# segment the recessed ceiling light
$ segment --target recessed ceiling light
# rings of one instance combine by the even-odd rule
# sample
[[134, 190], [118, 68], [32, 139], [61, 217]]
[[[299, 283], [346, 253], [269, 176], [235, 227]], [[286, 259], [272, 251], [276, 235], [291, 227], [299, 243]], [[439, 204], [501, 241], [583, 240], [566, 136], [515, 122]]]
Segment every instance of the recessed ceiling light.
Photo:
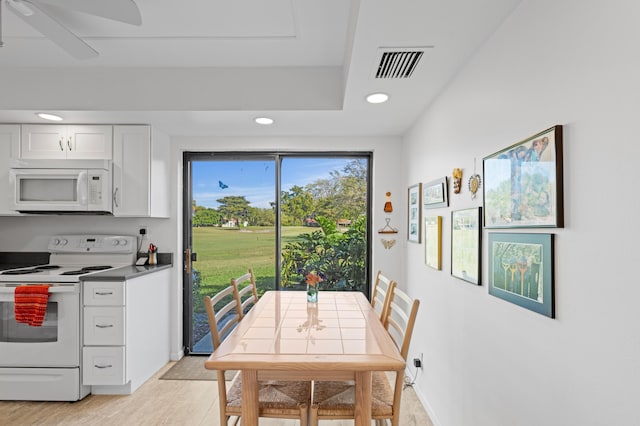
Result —
[[36, 113], [37, 116], [43, 119], [51, 121], [63, 121], [63, 118], [57, 115], [52, 114], [48, 113]]
[[387, 101], [389, 98], [388, 94], [382, 93], [372, 93], [366, 97], [367, 102], [375, 104], [379, 103], [383, 103]]
[[259, 124], [264, 125], [270, 125], [274, 123], [274, 120], [270, 118], [266, 117], [256, 117], [254, 121]]

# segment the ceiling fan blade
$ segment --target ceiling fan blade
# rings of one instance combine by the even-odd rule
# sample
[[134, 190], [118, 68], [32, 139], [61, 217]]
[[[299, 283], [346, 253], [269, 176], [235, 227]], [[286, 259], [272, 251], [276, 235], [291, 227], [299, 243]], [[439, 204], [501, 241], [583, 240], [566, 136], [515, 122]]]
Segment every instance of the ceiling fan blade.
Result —
[[44, 12], [35, 3], [24, 1], [14, 3], [21, 3], [21, 6], [15, 7], [13, 2], [7, 2], [11, 11], [30, 25], [39, 32], [44, 35], [72, 56], [78, 59], [87, 59], [99, 56], [97, 51], [96, 51], [82, 40]]
[[36, 2], [45, 4], [65, 9], [73, 10], [134, 25], [141, 25], [142, 21], [140, 12], [138, 7], [133, 0], [33, 0]]

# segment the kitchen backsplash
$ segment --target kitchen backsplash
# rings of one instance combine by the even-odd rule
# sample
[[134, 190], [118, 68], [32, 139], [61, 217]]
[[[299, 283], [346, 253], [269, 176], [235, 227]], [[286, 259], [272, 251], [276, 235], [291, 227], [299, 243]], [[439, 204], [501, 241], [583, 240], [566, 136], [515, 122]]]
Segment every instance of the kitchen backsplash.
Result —
[[168, 230], [171, 222], [167, 219], [145, 218], [116, 218], [109, 216], [97, 216], [35, 215], [33, 216], [0, 217], [0, 251], [6, 252], [17, 251], [46, 251], [49, 237], [59, 234], [116, 234], [137, 236], [139, 244], [141, 240], [139, 233], [140, 226], [146, 227], [147, 231], [146, 237], [142, 244], [146, 248], [151, 242], [158, 247], [160, 252], [171, 252], [175, 246], [175, 241], [171, 241], [169, 235], [174, 234]]

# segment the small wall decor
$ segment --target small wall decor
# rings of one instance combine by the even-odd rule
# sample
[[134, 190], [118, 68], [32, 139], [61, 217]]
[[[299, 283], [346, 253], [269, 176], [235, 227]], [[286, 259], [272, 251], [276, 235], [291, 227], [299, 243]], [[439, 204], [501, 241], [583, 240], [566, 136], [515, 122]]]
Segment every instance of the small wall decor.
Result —
[[422, 202], [421, 204], [422, 187], [421, 182], [408, 188], [408, 241], [416, 243], [421, 243], [421, 214]]
[[379, 229], [377, 233], [384, 234], [393, 234], [398, 233], [398, 229], [391, 226], [390, 223], [391, 218], [385, 218], [386, 224], [384, 227]]
[[471, 198], [475, 200], [477, 192], [481, 185], [481, 179], [480, 175], [476, 173], [476, 160], [474, 157], [474, 174], [469, 178], [468, 185], [469, 190], [471, 194]]
[[445, 207], [448, 207], [447, 180], [446, 176], [441, 178], [427, 183], [423, 184], [423, 204], [426, 209]]
[[451, 241], [451, 275], [474, 284], [480, 285], [481, 269], [481, 207], [452, 211], [452, 219], [451, 228], [452, 232]]
[[543, 234], [489, 233], [489, 294], [503, 299], [546, 316], [554, 318], [554, 295], [553, 234]]
[[386, 195], [386, 200], [383, 209], [385, 213], [390, 213], [394, 210], [393, 209], [391, 201], [391, 192], [386, 192], [385, 197]]
[[546, 227], [563, 227], [563, 181], [562, 158], [562, 126], [557, 125], [483, 159], [484, 176], [484, 227], [489, 228]]
[[459, 193], [460, 193], [462, 181], [462, 169], [458, 168], [454, 168], [452, 172], [453, 183], [454, 193], [458, 194]]
[[385, 249], [390, 249], [395, 245], [396, 241], [395, 239], [387, 240], [383, 238], [381, 241]]
[[425, 238], [425, 264], [428, 266], [437, 270], [441, 270], [441, 262], [442, 228], [442, 216], [426, 216], [424, 220]]

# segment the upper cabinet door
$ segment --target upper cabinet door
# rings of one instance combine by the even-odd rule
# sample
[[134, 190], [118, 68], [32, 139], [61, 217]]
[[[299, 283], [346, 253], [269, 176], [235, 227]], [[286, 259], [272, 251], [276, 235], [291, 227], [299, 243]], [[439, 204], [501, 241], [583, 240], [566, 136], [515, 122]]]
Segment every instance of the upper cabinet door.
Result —
[[15, 189], [11, 184], [9, 174], [10, 160], [14, 158], [18, 158], [19, 153], [20, 125], [16, 125], [0, 124], [0, 215], [16, 215], [19, 213], [12, 209], [14, 199], [13, 197]]
[[67, 159], [103, 159], [108, 160], [112, 159], [113, 133], [112, 126], [106, 125], [87, 125], [83, 126], [77, 125], [67, 127]]
[[22, 134], [20, 150], [20, 158], [27, 159], [93, 159], [108, 160], [112, 159], [113, 134], [112, 125], [43, 125], [22, 125]]
[[66, 126], [54, 125], [23, 125], [19, 157], [25, 159], [65, 159], [67, 156], [67, 151]]

